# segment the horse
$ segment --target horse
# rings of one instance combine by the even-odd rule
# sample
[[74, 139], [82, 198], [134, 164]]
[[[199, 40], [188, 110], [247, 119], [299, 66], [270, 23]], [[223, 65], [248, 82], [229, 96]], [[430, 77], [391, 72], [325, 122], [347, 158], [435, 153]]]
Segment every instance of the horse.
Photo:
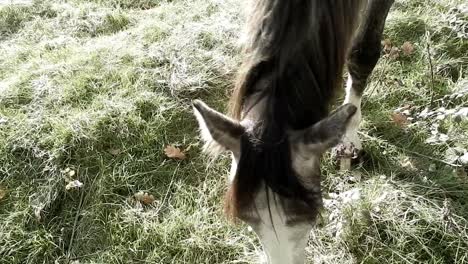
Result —
[[[216, 152], [229, 151], [232, 157], [231, 171], [228, 177], [228, 189], [225, 196], [225, 212], [229, 218], [242, 220], [252, 228], [260, 239], [270, 264], [304, 263], [306, 243], [322, 206], [320, 160], [322, 155], [328, 150], [335, 147], [345, 154], [339, 157], [345, 161], [351, 159], [345, 153], [355, 153], [363, 149], [357, 133], [361, 117], [361, 98], [369, 77], [378, 61], [382, 50], [381, 41], [386, 19], [394, 0], [254, 0], [247, 19], [246, 36], [242, 53], [242, 61], [229, 105], [229, 114], [225, 115], [211, 108], [200, 100], [193, 100], [194, 113], [198, 121], [206, 151]], [[346, 94], [344, 103], [330, 114], [330, 106], [335, 97], [336, 90], [345, 85]], [[344, 84], [344, 68], [348, 71], [348, 81]]]

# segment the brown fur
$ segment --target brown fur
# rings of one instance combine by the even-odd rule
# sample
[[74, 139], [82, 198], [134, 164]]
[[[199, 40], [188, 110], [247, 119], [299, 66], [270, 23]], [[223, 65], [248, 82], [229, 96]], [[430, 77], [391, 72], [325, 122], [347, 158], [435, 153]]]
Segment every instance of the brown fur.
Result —
[[[304, 206], [308, 207], [313, 218], [318, 207], [317, 194], [306, 188], [300, 181], [291, 167], [291, 159], [287, 136], [287, 129], [303, 129], [312, 125], [328, 115], [329, 106], [335, 91], [342, 83], [342, 74], [347, 52], [358, 20], [362, 0], [256, 0], [247, 24], [248, 40], [244, 48], [244, 58], [230, 103], [230, 115], [237, 120], [245, 119], [261, 99], [266, 103], [265, 109], [256, 109], [261, 120], [251, 120], [258, 124], [252, 131], [242, 137], [241, 159], [236, 177], [226, 196], [226, 212], [233, 217], [238, 216], [241, 210], [250, 208], [254, 197], [263, 182], [277, 194], [301, 207], [299, 211], [304, 211]], [[298, 208], [290, 208], [293, 213]]]

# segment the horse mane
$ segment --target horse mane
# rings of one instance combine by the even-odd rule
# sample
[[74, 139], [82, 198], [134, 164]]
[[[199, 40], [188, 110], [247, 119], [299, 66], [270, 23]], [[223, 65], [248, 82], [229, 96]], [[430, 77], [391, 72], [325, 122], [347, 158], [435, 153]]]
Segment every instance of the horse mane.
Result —
[[288, 129], [303, 129], [321, 120], [328, 114], [329, 106], [335, 91], [342, 83], [342, 75], [347, 51], [353, 34], [362, 0], [256, 0], [247, 23], [247, 39], [243, 52], [244, 59], [239, 71], [234, 91], [230, 101], [230, 115], [240, 121], [261, 99], [265, 105], [260, 114], [261, 118], [254, 129], [241, 138], [241, 155], [238, 165], [237, 174], [226, 196], [226, 209], [229, 216], [237, 216], [240, 209], [251, 206], [251, 201], [263, 182], [276, 194], [295, 200], [301, 201], [311, 209], [316, 210], [317, 205], [310, 192], [302, 184], [292, 168], [291, 156], [287, 134]]

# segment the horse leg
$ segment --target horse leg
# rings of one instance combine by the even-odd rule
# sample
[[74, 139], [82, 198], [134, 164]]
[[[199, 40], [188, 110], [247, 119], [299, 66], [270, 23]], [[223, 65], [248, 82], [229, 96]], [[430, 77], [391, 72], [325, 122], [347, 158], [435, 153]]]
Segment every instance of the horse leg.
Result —
[[351, 103], [356, 106], [358, 110], [348, 125], [347, 131], [343, 139], [343, 143], [335, 149], [340, 160], [340, 168], [343, 170], [349, 170], [351, 166], [351, 159], [357, 158], [358, 154], [362, 149], [362, 145], [358, 135], [358, 130], [361, 120], [361, 99], [368, 79], [379, 59], [381, 51], [381, 41], [387, 15], [394, 0], [369, 0], [365, 14], [355, 37], [348, 55], [348, 60], [347, 64], [349, 75], [346, 87], [346, 95], [344, 103]]

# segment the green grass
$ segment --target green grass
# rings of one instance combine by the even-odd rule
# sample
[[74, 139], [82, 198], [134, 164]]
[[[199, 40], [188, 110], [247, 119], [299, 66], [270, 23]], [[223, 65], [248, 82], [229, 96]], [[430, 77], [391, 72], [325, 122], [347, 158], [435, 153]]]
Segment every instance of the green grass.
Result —
[[[0, 8], [0, 187], [8, 193], [0, 201], [0, 263], [257, 263], [261, 249], [258, 240], [245, 226], [229, 223], [222, 214], [222, 201], [229, 161], [225, 158], [209, 164], [201, 152], [196, 123], [191, 113], [189, 101], [199, 97], [219, 109], [224, 109], [234, 73], [240, 60], [237, 43], [243, 20], [239, 1], [189, 0], [172, 1], [152, 0], [130, 1], [122, 0], [68, 1], [36, 1], [31, 5], [7, 5]], [[468, 263], [468, 178], [454, 166], [445, 153], [455, 147], [468, 149], [468, 122], [449, 114], [443, 119], [416, 117], [425, 109], [458, 109], [467, 105], [468, 63], [467, 16], [461, 10], [463, 1], [427, 1], [399, 0], [391, 12], [385, 34], [397, 48], [408, 40], [416, 47], [413, 54], [396, 58], [383, 57], [378, 65], [366, 92], [362, 136], [367, 157], [352, 173], [339, 173], [330, 158], [326, 157], [323, 164], [324, 178], [323, 189], [326, 202], [319, 228], [313, 232], [307, 252], [310, 263]], [[405, 105], [411, 105], [411, 125], [401, 127], [390, 120], [393, 110]], [[166, 158], [163, 151], [166, 145], [174, 145], [187, 150], [187, 160], [177, 161]], [[446, 142], [427, 143], [434, 123], [438, 124], [437, 132], [449, 136]], [[141, 190], [154, 196], [155, 202], [149, 205], [142, 204], [133, 198]], [[80, 190], [65, 190], [69, 179], [76, 179], [84, 184]], [[435, 74], [431, 78], [430, 61]]]

